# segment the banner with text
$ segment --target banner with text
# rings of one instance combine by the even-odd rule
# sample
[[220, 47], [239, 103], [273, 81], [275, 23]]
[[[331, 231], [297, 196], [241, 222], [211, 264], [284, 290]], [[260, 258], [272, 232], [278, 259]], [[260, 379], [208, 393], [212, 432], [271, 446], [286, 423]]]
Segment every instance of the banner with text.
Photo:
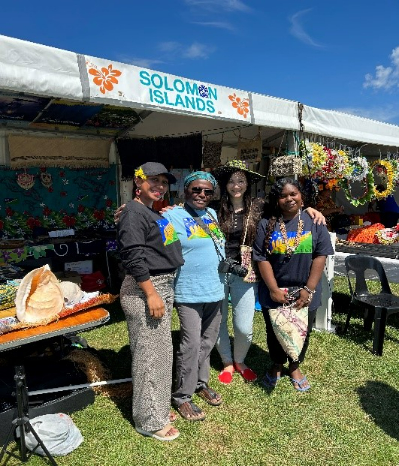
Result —
[[86, 56], [85, 59], [89, 82], [90, 94], [90, 100], [99, 101], [104, 98], [125, 102], [130, 102], [172, 110], [181, 113], [201, 114], [210, 117], [231, 119], [251, 123], [251, 114], [249, 93], [243, 91], [239, 91], [221, 86], [217, 86], [135, 66]]

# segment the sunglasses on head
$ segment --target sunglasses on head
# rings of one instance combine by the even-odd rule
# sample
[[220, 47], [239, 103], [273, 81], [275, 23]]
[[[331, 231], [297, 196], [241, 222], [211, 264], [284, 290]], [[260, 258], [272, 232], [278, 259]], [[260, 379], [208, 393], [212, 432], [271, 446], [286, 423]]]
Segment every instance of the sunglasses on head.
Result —
[[210, 189], [207, 189], [199, 187], [192, 187], [191, 190], [192, 193], [197, 194], [201, 194], [203, 190], [205, 196], [211, 196], [214, 194], [214, 190]]

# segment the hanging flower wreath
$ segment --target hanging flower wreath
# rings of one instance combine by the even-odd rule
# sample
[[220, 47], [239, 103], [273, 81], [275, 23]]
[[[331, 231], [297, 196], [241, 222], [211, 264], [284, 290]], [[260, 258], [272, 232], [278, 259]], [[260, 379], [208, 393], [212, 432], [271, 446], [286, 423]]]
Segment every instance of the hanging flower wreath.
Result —
[[347, 199], [351, 204], [355, 206], [364, 205], [370, 202], [375, 196], [374, 178], [373, 173], [370, 169], [366, 175], [365, 182], [365, 188], [364, 192], [361, 197], [356, 197], [352, 194], [349, 179], [343, 179], [340, 181], [340, 185], [344, 192]]
[[394, 159], [390, 160], [390, 161], [392, 165], [394, 177], [393, 181], [395, 186], [398, 186], [399, 184], [399, 164], [398, 160]]
[[[381, 173], [386, 175], [387, 179], [387, 185], [385, 190], [381, 191], [375, 190], [375, 197], [379, 200], [384, 199], [393, 193], [395, 187], [394, 184], [394, 172], [393, 167], [391, 162], [386, 160], [375, 160], [371, 165], [372, 174], [374, 173], [374, 169]], [[374, 182], [374, 175], [373, 180]]]
[[349, 181], [360, 181], [366, 178], [367, 175], [369, 171], [369, 166], [366, 158], [364, 157], [358, 156], [360, 157], [354, 157], [354, 158], [350, 160], [350, 165], [349, 169], [350, 173], [347, 177]]

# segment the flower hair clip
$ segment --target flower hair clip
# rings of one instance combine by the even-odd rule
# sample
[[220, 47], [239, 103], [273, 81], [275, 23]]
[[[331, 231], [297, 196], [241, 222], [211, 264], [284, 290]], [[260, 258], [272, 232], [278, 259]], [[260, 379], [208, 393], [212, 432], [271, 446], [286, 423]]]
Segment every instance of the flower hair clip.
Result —
[[143, 179], [141, 180], [146, 180], [147, 178], [147, 177], [144, 172], [142, 168], [143, 167], [139, 167], [139, 168], [135, 170], [134, 175], [134, 176]]

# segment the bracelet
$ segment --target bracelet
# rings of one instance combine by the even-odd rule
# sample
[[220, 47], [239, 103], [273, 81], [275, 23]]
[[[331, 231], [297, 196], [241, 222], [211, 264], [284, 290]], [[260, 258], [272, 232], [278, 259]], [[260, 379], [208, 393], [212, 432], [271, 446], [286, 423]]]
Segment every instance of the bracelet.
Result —
[[303, 289], [309, 293], [311, 295], [313, 295], [316, 291], [317, 290], [312, 290], [305, 285], [304, 287], [303, 285]]

